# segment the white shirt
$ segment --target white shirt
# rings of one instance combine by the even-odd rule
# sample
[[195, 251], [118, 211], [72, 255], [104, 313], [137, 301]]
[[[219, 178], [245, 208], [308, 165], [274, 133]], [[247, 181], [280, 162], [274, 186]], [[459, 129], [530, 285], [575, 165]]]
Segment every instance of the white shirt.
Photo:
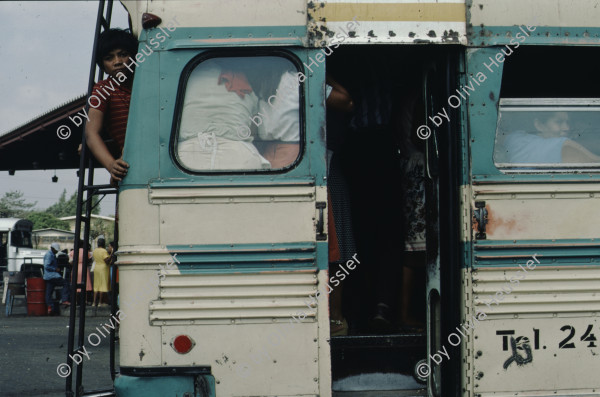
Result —
[[299, 119], [299, 95], [297, 74], [290, 72], [285, 72], [282, 76], [279, 84], [274, 95], [270, 96], [266, 101], [260, 100], [258, 106], [258, 116], [260, 116], [262, 121], [258, 128], [258, 136], [263, 140], [278, 140], [283, 142], [298, 143], [300, 134]]

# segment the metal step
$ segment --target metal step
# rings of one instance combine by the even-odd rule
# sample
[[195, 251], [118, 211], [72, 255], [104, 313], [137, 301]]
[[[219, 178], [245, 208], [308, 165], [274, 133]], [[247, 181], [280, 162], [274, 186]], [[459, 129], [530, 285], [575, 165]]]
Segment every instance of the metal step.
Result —
[[394, 373], [412, 376], [418, 361], [426, 357], [426, 337], [424, 333], [399, 333], [390, 335], [366, 335], [331, 337], [332, 378], [334, 381], [343, 378], [354, 375], [373, 373]]

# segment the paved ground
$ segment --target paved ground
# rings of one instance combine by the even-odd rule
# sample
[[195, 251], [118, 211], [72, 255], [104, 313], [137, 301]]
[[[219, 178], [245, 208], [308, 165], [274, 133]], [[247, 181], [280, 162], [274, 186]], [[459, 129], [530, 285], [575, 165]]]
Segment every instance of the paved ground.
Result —
[[[66, 362], [68, 327], [68, 317], [27, 317], [25, 306], [21, 303], [13, 308], [13, 316], [5, 317], [5, 305], [0, 305], [0, 397], [49, 396], [55, 397], [65, 396], [65, 379], [57, 375], [57, 365]], [[84, 356], [83, 378], [85, 390], [109, 388], [112, 384], [109, 371], [109, 340], [103, 338], [98, 347], [91, 347], [86, 342], [86, 350], [91, 352], [89, 360]], [[97, 326], [108, 319], [110, 315], [98, 312], [98, 317], [87, 317], [86, 322], [87, 334], [93, 332]]]

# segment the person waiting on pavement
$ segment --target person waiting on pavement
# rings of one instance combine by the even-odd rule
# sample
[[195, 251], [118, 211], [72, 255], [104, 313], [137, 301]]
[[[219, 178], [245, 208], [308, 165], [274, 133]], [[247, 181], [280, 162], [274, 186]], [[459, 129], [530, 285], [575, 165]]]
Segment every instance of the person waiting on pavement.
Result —
[[59, 272], [56, 254], [61, 249], [58, 243], [55, 242], [51, 244], [50, 249], [45, 255], [43, 260], [44, 266], [44, 278], [46, 285], [46, 293], [45, 298], [48, 309], [48, 314], [51, 314], [53, 310], [52, 294], [56, 286], [62, 286], [61, 301], [66, 306], [70, 305], [69, 299], [70, 291], [69, 285]]
[[100, 303], [102, 302], [103, 295], [108, 295], [109, 287], [109, 265], [111, 258], [105, 247], [105, 238], [98, 238], [97, 242], [98, 246], [93, 252], [93, 257], [96, 263], [95, 267], [94, 284], [94, 293], [93, 304], [96, 309], [99, 303], [101, 307], [106, 305]]

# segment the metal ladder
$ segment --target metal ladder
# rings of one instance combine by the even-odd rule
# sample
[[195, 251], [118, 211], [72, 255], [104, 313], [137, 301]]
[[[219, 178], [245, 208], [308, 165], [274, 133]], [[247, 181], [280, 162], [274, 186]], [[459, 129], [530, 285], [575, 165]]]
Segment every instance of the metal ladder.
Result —
[[[117, 194], [119, 190], [109, 185], [94, 185], [94, 159], [87, 147], [85, 132], [86, 119], [83, 123], [82, 145], [78, 175], [79, 176], [77, 198], [73, 264], [71, 282], [71, 301], [68, 338], [67, 365], [73, 370], [66, 378], [66, 397], [95, 396], [114, 396], [114, 388], [85, 392], [82, 382], [83, 378], [83, 361], [75, 366], [71, 356], [83, 347], [85, 342], [86, 286], [88, 273], [84, 271], [81, 277], [81, 283], [77, 283], [79, 266], [76, 266], [75, 258], [79, 259], [79, 249], [83, 247], [83, 260], [88, 257], [88, 246], [80, 247], [79, 238], [83, 227], [83, 241], [88, 243], [90, 235], [91, 215], [93, 208], [93, 197], [97, 195]], [[101, 69], [96, 67], [95, 61], [99, 35], [105, 30], [109, 29], [112, 13], [113, 0], [99, 0], [88, 86], [88, 98], [96, 81], [100, 81], [104, 77], [104, 73]], [[111, 329], [109, 338], [110, 344], [110, 372], [113, 382], [117, 373], [115, 369], [115, 331]], [[116, 294], [111, 294], [111, 314], [115, 314], [116, 308]], [[111, 277], [111, 291], [115, 291], [115, 277]], [[79, 320], [76, 339], [75, 330], [77, 316]], [[118, 242], [116, 222], [114, 240]], [[75, 389], [73, 389], [73, 375], [75, 379]], [[77, 289], [82, 291], [77, 298]], [[86, 104], [86, 113], [89, 109], [89, 104]], [[87, 183], [86, 180], [86, 167], [87, 169]], [[115, 246], [115, 250], [119, 247]]]

